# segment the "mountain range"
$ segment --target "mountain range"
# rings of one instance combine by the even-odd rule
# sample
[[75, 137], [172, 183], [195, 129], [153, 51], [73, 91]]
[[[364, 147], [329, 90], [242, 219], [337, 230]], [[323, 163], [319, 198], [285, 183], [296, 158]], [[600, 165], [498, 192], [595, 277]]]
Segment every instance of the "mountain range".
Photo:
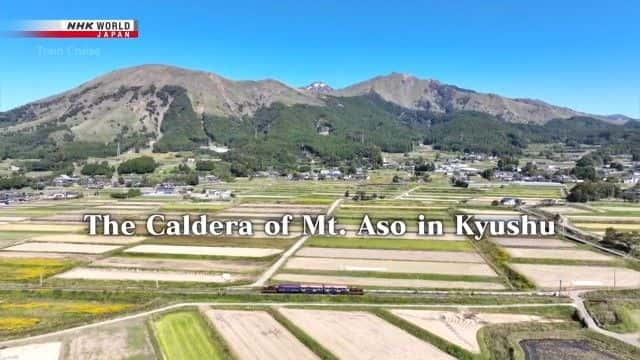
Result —
[[[405, 141], [424, 141], [428, 136], [417, 135], [431, 131], [435, 124], [453, 119], [460, 114], [481, 114], [479, 122], [490, 120], [496, 128], [510, 129], [511, 135], [522, 130], [514, 125], [541, 126], [560, 119], [588, 118], [612, 124], [623, 124], [632, 119], [619, 115], [593, 115], [531, 99], [515, 99], [464, 89], [434, 80], [423, 80], [410, 75], [395, 73], [377, 77], [340, 89], [335, 89], [322, 82], [316, 82], [301, 88], [292, 87], [273, 79], [254, 81], [233, 81], [212, 73], [162, 65], [143, 65], [114, 71], [89, 81], [71, 90], [0, 113], [0, 136], [21, 148], [21, 156], [28, 156], [15, 136], [23, 136], [22, 142], [35, 141], [49, 149], [76, 142], [112, 144], [120, 141], [126, 147], [154, 146], [155, 151], [183, 150], [205, 146], [211, 142], [246, 146], [261, 136], [274, 138], [276, 131], [290, 132], [300, 125], [298, 143], [313, 144], [317, 135], [334, 135], [337, 148], [342, 140], [366, 143], [365, 137], [376, 138], [369, 134], [383, 128], [397, 136], [408, 137]], [[398, 148], [387, 142], [370, 141], [385, 150]], [[5, 156], [18, 156], [16, 150], [5, 144]], [[474, 115], [465, 117], [466, 122], [479, 117]]]

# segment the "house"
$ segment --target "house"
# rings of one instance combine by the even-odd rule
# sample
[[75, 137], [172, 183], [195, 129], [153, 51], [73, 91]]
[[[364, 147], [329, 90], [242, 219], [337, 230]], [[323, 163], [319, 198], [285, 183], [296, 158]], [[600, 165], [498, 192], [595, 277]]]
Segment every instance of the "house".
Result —
[[46, 198], [50, 200], [67, 200], [76, 199], [82, 197], [82, 194], [77, 192], [57, 192], [55, 193], [49, 194]]
[[521, 200], [516, 198], [509, 197], [505, 197], [500, 200], [500, 204], [506, 206], [515, 206], [521, 203]]
[[624, 178], [623, 179], [623, 183], [626, 184], [631, 185], [635, 185], [639, 183], [640, 181], [640, 172], [634, 172], [634, 173]]
[[175, 185], [171, 183], [161, 183], [156, 186], [152, 195], [174, 195], [175, 193]]
[[62, 174], [54, 179], [53, 181], [53, 185], [55, 186], [62, 187], [68, 187], [73, 185], [77, 185], [80, 179], [79, 177], [75, 177], [69, 176], [65, 174]]
[[211, 200], [225, 200], [223, 201], [231, 200], [232, 196], [232, 192], [229, 190], [225, 190], [207, 189], [205, 193], [200, 197], [197, 198], [199, 198]]

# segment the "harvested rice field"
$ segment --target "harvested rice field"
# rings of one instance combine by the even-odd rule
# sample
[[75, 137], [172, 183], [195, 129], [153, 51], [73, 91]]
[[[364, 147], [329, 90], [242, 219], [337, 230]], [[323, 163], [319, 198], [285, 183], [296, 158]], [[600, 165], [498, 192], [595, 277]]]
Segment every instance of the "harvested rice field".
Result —
[[65, 344], [61, 358], [64, 360], [87, 359], [101, 360], [118, 359], [132, 359], [149, 360], [156, 359], [150, 335], [143, 319], [136, 319], [114, 324], [75, 332], [62, 338]]
[[106, 267], [136, 269], [153, 269], [168, 270], [191, 271], [224, 272], [257, 272], [268, 264], [254, 261], [243, 262], [239, 261], [213, 260], [194, 260], [178, 259], [156, 258], [134, 257], [126, 256], [128, 257], [111, 257], [94, 261], [90, 266], [97, 267]]
[[502, 284], [495, 282], [468, 281], [448, 280], [430, 280], [408, 279], [383, 278], [367, 277], [341, 276], [318, 275], [279, 273], [272, 278], [272, 282], [295, 282], [311, 284], [320, 284], [347, 285], [369, 287], [402, 288], [423, 288], [446, 289], [471, 289], [494, 290], [501, 290], [505, 288]]
[[142, 270], [132, 269], [114, 269], [100, 268], [78, 267], [55, 276], [56, 278], [65, 279], [104, 280], [135, 281], [152, 281], [175, 282], [219, 283], [246, 280], [247, 277], [240, 275], [233, 275], [229, 274], [229, 277], [225, 277], [221, 274], [214, 274], [199, 272], [165, 271]]
[[152, 254], [192, 255], [203, 256], [238, 257], [246, 257], [257, 258], [270, 256], [278, 254], [282, 251], [281, 249], [259, 248], [225, 247], [195, 246], [165, 245], [139, 245], [126, 249], [125, 252], [129, 253]]
[[486, 325], [495, 324], [526, 322], [549, 322], [538, 316], [517, 314], [491, 313], [457, 312], [447, 311], [423, 310], [396, 309], [392, 309], [391, 313], [421, 328], [458, 346], [471, 352], [479, 354], [481, 350], [477, 340], [477, 334], [480, 329]]
[[614, 258], [610, 256], [589, 250], [571, 249], [539, 249], [517, 248], [512, 248], [506, 247], [505, 250], [512, 258], [541, 259], [554, 259], [577, 260], [600, 261], [607, 261], [614, 260]]
[[564, 265], [522, 264], [516, 263], [512, 263], [508, 265], [526, 277], [530, 279], [540, 287], [548, 289], [558, 289], [561, 280], [563, 288], [587, 288], [610, 287], [614, 286], [624, 288], [640, 286], [640, 272], [625, 268], [617, 267], [593, 266]]
[[589, 213], [590, 211], [586, 209], [579, 208], [567, 206], [552, 206], [548, 207], [544, 207], [540, 209], [546, 212], [554, 214], [564, 214], [562, 215], [571, 214], [576, 214]]
[[377, 260], [325, 258], [315, 258], [293, 257], [285, 264], [285, 269], [335, 271], [381, 272], [392, 273], [404, 273], [454, 275], [485, 276], [496, 276], [496, 273], [487, 265], [483, 263], [430, 262], [424, 261], [411, 261]]
[[0, 216], [0, 222], [6, 223], [11, 222], [18, 222], [23, 221], [29, 219], [25, 217], [21, 217], [15, 216], [17, 217], [9, 216]]
[[306, 257], [337, 258], [372, 259], [397, 260], [420, 261], [440, 261], [455, 262], [484, 263], [482, 257], [475, 253], [471, 252], [433, 251], [414, 251], [392, 250], [359, 249], [339, 248], [331, 248], [305, 247], [297, 252], [295, 256]]
[[344, 359], [364, 360], [385, 359], [455, 359], [432, 345], [423, 341], [369, 313], [356, 311], [351, 312], [343, 311], [295, 309], [282, 308], [278, 310], [288, 319], [339, 358]]
[[0, 359], [5, 360], [58, 360], [61, 352], [62, 344], [61, 342], [50, 342], [46, 343], [42, 343], [11, 347], [0, 349]]
[[232, 352], [238, 359], [304, 360], [319, 359], [316, 355], [305, 346], [285, 328], [266, 312], [260, 311], [220, 310], [206, 309], [204, 313], [229, 345]]
[[12, 231], [35, 232], [54, 232], [75, 233], [80, 232], [86, 229], [86, 226], [82, 225], [62, 224], [31, 223], [19, 222], [21, 223], [9, 223], [0, 225], [0, 231]]
[[509, 247], [519, 247], [542, 248], [572, 248], [577, 246], [571, 242], [558, 239], [548, 238], [523, 238], [501, 237], [493, 238], [492, 241], [502, 246]]
[[145, 237], [131, 236], [95, 236], [80, 234], [50, 234], [46, 235], [41, 235], [30, 238], [31, 241], [48, 242], [80, 243], [95, 244], [110, 244], [123, 245], [136, 243], [145, 240]]
[[105, 253], [119, 249], [121, 246], [109, 245], [87, 244], [65, 243], [34, 242], [33, 242], [24, 243], [3, 249], [5, 251], [36, 252], [72, 253], [89, 254], [100, 254]]

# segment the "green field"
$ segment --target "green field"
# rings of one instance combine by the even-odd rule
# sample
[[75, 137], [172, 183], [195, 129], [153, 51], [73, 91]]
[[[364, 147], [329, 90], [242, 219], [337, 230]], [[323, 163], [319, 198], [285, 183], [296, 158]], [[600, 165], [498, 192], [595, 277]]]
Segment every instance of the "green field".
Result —
[[205, 321], [197, 311], [181, 311], [167, 314], [152, 322], [152, 328], [158, 344], [164, 358], [168, 360], [211, 359], [225, 359], [221, 346], [217, 344], [211, 330]]

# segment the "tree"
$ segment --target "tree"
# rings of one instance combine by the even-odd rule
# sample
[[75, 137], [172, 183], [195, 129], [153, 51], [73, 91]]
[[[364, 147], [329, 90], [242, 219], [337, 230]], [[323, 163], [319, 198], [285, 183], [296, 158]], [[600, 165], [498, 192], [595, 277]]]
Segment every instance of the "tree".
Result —
[[596, 201], [604, 198], [617, 197], [620, 195], [620, 189], [616, 184], [604, 182], [585, 182], [575, 186], [570, 192], [567, 197], [567, 200], [571, 202], [579, 202]]
[[579, 179], [591, 181], [595, 181], [598, 179], [596, 169], [592, 166], [577, 166], [572, 169], [571, 173], [577, 177]]
[[635, 231], [629, 232], [619, 232], [612, 228], [607, 228], [604, 235], [603, 240], [599, 243], [606, 247], [612, 248], [626, 252], [635, 256], [640, 256], [640, 232]]
[[493, 179], [493, 178], [495, 174], [495, 169], [493, 168], [489, 168], [491, 169], [486, 169], [481, 172], [481, 177], [486, 179], [489, 180]]
[[81, 170], [81, 174], [88, 176], [104, 176], [111, 177], [114, 171], [114, 168], [110, 166], [107, 161], [104, 161], [100, 163], [89, 163], [85, 164]]
[[216, 165], [217, 164], [213, 161], [209, 160], [200, 160], [196, 162], [196, 170], [199, 171], [212, 171], [215, 169]]
[[505, 156], [500, 158], [497, 164], [497, 168], [502, 171], [517, 171], [518, 165], [519, 165], [519, 161], [517, 158], [509, 156]]
[[129, 174], [133, 173], [138, 174], [145, 174], [154, 172], [158, 165], [152, 157], [146, 156], [140, 157], [124, 161], [118, 167], [118, 174]]
[[538, 169], [536, 164], [532, 162], [527, 162], [525, 166], [522, 169], [522, 174], [526, 176], [536, 176], [538, 173]]

